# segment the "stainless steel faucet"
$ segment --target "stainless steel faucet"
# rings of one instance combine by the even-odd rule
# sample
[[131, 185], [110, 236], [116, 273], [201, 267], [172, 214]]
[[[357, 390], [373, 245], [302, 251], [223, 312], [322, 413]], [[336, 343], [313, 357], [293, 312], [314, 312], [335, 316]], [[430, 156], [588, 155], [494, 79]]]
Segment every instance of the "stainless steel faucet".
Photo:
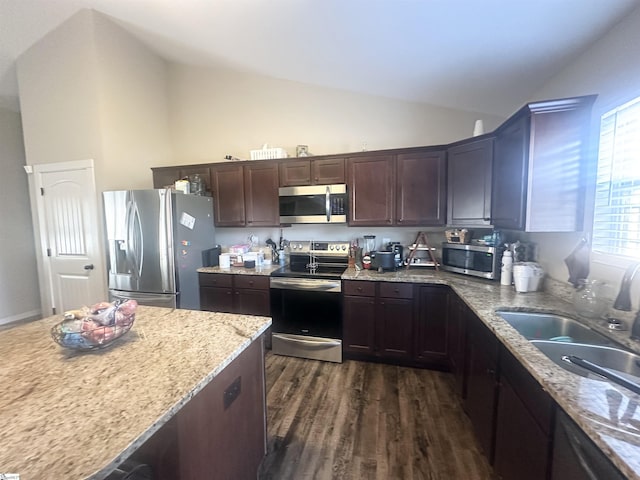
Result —
[[[614, 309], [625, 311], [632, 311], [632, 306], [630, 296], [631, 285], [635, 275], [640, 268], [640, 262], [629, 265], [622, 280], [619, 293], [613, 305]], [[640, 340], [640, 308], [634, 319], [631, 331], [631, 338], [635, 340]]]

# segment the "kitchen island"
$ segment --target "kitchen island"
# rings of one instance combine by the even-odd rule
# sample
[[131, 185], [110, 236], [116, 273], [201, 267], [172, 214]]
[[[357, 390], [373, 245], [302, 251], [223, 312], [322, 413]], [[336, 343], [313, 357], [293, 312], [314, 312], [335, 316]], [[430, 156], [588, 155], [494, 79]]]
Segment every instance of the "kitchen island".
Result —
[[[246, 469], [255, 469], [265, 452], [264, 358], [262, 336], [272, 321], [266, 317], [170, 309], [139, 306], [132, 330], [103, 350], [80, 352], [63, 349], [52, 340], [49, 329], [62, 318], [58, 315], [0, 331], [0, 350], [4, 353], [0, 379], [3, 391], [0, 397], [0, 473], [18, 473], [22, 480], [47, 478], [64, 479], [104, 479], [129, 457], [151, 462], [161, 461], [165, 474], [180, 478], [217, 478], [208, 470], [217, 458], [216, 474], [224, 473], [224, 465], [238, 455], [230, 449], [235, 445], [244, 446], [242, 461]], [[232, 424], [234, 432], [218, 439], [212, 437]]]

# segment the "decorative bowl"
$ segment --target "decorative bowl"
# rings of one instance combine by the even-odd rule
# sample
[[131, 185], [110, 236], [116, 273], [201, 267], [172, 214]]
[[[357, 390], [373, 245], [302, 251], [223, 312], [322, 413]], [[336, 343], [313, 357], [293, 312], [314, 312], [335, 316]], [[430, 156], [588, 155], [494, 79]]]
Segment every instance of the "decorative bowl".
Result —
[[134, 300], [118, 300], [111, 303], [101, 302], [90, 307], [83, 307], [82, 309], [65, 312], [63, 320], [52, 327], [51, 334], [54, 340], [63, 347], [78, 350], [92, 350], [107, 347], [130, 330], [135, 319], [135, 310], [138, 303]]

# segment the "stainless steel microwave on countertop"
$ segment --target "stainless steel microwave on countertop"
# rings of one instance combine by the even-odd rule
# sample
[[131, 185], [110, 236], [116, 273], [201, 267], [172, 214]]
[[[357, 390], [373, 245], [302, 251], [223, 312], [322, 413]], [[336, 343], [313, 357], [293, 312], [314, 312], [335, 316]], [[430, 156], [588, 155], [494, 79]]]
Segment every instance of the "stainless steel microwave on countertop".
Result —
[[305, 186], [283, 187], [279, 188], [279, 206], [280, 224], [310, 224], [347, 223], [347, 192], [345, 184], [334, 184], [332, 185], [321, 185]]
[[500, 248], [494, 246], [446, 243], [442, 243], [442, 269], [453, 272], [489, 279], [499, 279], [500, 275], [501, 262], [500, 255]]

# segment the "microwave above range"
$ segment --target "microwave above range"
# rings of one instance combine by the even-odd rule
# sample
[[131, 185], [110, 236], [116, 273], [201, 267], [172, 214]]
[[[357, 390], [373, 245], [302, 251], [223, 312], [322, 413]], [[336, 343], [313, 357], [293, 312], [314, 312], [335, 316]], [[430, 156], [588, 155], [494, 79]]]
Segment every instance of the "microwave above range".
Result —
[[441, 268], [448, 271], [495, 280], [500, 278], [501, 258], [502, 249], [500, 247], [479, 245], [460, 244], [450, 243], [442, 243], [442, 257]]
[[281, 224], [338, 224], [347, 222], [347, 190], [345, 184], [284, 187], [279, 188], [279, 212]]

